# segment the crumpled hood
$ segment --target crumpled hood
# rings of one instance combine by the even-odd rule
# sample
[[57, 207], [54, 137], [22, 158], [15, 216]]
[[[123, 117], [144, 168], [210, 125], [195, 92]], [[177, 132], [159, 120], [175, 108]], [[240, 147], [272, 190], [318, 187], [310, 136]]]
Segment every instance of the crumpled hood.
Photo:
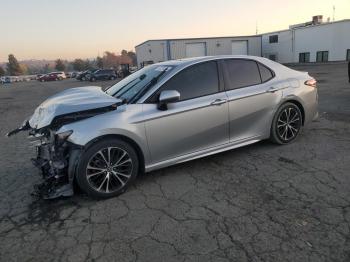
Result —
[[87, 87], [81, 87], [68, 89], [57, 94], [45, 100], [42, 104], [37, 107], [34, 113], [29, 120], [29, 123], [32, 128], [39, 129], [48, 126], [56, 116], [82, 111], [99, 108], [106, 107], [121, 102], [121, 100], [113, 97], [109, 95], [102, 91], [101, 87], [95, 86], [91, 86]]

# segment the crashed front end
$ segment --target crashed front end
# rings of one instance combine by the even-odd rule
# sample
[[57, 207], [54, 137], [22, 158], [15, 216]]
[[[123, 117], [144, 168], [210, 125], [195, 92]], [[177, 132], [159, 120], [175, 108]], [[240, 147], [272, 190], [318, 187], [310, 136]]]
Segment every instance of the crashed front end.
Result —
[[33, 164], [42, 171], [43, 183], [34, 186], [34, 195], [46, 199], [54, 199], [54, 198], [71, 196], [74, 194], [73, 185], [75, 170], [77, 164], [83, 147], [72, 143], [68, 141], [69, 136], [75, 131], [71, 130], [59, 132], [59, 129], [64, 125], [79, 121], [117, 109], [117, 103], [113, 105], [101, 108], [66, 114], [55, 117], [49, 125], [41, 128], [33, 128], [29, 119], [25, 121], [20, 128], [15, 129], [7, 134], [8, 137], [13, 135], [21, 131], [29, 131], [29, 137], [30, 143], [36, 148], [36, 157], [31, 159]]
[[73, 170], [69, 170], [69, 164], [75, 162], [73, 155], [77, 156], [80, 154], [74, 154], [73, 151], [80, 151], [80, 147], [66, 141], [73, 131], [69, 131], [57, 134], [56, 131], [49, 128], [45, 128], [47, 129], [38, 131], [33, 129], [29, 132], [29, 138], [32, 144], [36, 149], [36, 157], [31, 159], [33, 164], [42, 171], [43, 183], [34, 186], [35, 190], [34, 194], [45, 199], [50, 199], [62, 196], [70, 196], [74, 195], [73, 186], [74, 173]]

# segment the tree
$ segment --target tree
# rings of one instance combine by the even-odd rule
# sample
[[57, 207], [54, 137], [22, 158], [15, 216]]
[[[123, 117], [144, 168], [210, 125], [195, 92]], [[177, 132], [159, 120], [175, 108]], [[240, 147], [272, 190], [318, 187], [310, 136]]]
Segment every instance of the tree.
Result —
[[115, 55], [115, 53], [107, 51], [104, 53], [103, 60], [103, 64], [105, 68], [113, 68], [117, 69], [120, 63], [118, 57], [120, 56]]
[[80, 59], [76, 59], [72, 62], [73, 68], [73, 69], [77, 71], [81, 71], [85, 70], [85, 68], [86, 64], [85, 64], [84, 60]]
[[99, 56], [97, 56], [96, 61], [96, 66], [101, 69], [103, 69], [103, 58]]
[[23, 75], [28, 74], [28, 68], [26, 64], [21, 64], [19, 65], [20, 67], [21, 74], [25, 74]]
[[132, 65], [135, 66], [137, 65], [137, 58], [135, 52], [131, 51], [130, 50], [127, 54], [127, 55], [132, 61]]
[[6, 72], [5, 71], [3, 68], [3, 67], [0, 66], [0, 76], [4, 76]]
[[58, 59], [55, 61], [56, 65], [55, 66], [56, 70], [60, 71], [64, 71], [66, 67], [64, 63], [61, 59]]
[[15, 75], [13, 76], [21, 75], [22, 73], [21, 67], [18, 61], [13, 54], [10, 54], [8, 57], [7, 70], [10, 76], [11, 75]]
[[121, 53], [122, 56], [127, 56], [128, 52], [126, 50], [122, 50]]
[[50, 69], [50, 65], [49, 64], [45, 64], [43, 70], [44, 73], [48, 73]]

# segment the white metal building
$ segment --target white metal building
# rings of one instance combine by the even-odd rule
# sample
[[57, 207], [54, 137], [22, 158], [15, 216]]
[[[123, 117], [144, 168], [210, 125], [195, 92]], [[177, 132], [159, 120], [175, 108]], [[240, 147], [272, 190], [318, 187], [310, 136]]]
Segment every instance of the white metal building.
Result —
[[313, 62], [341, 61], [350, 60], [350, 19], [340, 21], [323, 23], [322, 22], [293, 27], [287, 30], [280, 31], [264, 34], [262, 36], [262, 50], [263, 56], [282, 63]]
[[312, 21], [296, 25], [292, 25], [289, 29], [258, 35], [251, 36], [229, 37], [198, 38], [188, 39], [175, 39], [149, 40], [142, 43], [135, 47], [139, 67], [152, 63], [162, 62], [168, 60], [211, 55], [246, 55], [263, 56], [281, 63], [314, 62], [341, 61], [350, 60], [350, 19], [333, 22], [322, 23], [322, 16], [314, 16]]
[[170, 60], [192, 57], [216, 55], [226, 55], [231, 54], [235, 55], [242, 54], [258, 56], [262, 56], [261, 47], [261, 35], [256, 36], [230, 37], [201, 38], [183, 39], [149, 40], [136, 46], [135, 48], [139, 67], [151, 63], [155, 63]]

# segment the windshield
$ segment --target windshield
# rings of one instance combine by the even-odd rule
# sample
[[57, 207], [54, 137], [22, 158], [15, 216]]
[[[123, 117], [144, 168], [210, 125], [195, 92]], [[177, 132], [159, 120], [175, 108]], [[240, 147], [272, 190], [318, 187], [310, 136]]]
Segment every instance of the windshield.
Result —
[[117, 83], [106, 90], [106, 93], [117, 98], [119, 98], [125, 101], [130, 101], [133, 97], [137, 96], [139, 92], [143, 92], [145, 87], [149, 86], [152, 81], [156, 81], [160, 79], [170, 72], [173, 68], [172, 66], [154, 65], [150, 65], [135, 72]]

